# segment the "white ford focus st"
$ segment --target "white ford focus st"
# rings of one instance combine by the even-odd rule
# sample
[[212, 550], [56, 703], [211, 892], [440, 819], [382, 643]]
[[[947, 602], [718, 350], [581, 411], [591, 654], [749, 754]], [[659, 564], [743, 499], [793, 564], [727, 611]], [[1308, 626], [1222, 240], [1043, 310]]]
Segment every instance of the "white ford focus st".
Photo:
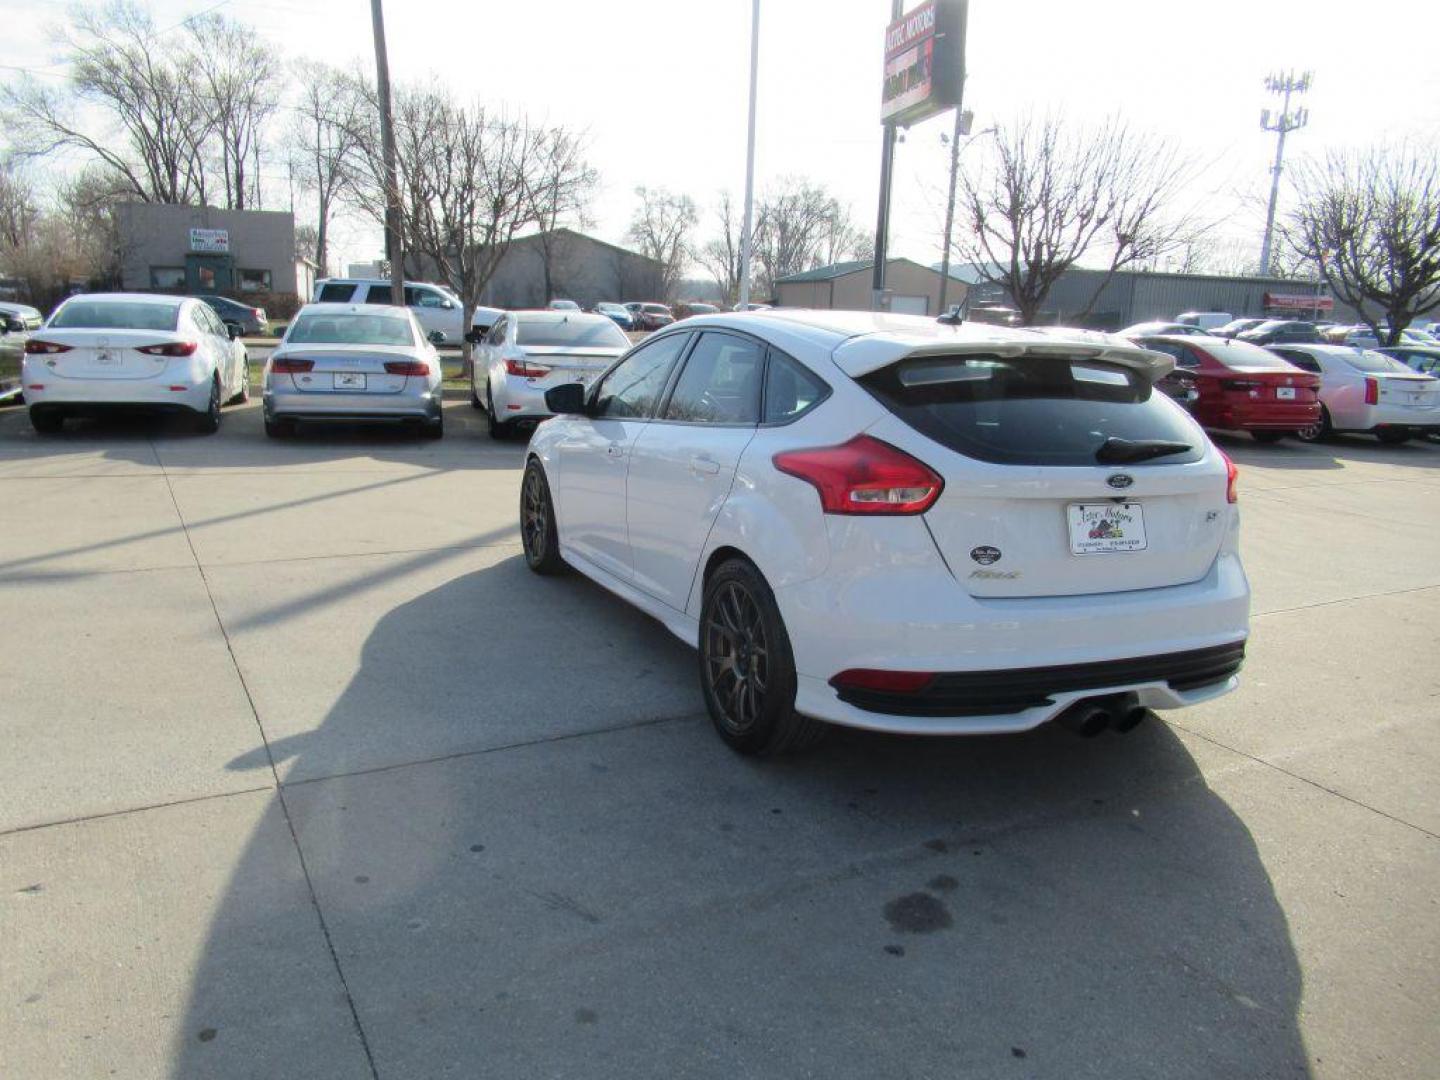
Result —
[[699, 650], [702, 694], [720, 735], [740, 752], [773, 753], [811, 742], [826, 722], [893, 732], [949, 734], [1019, 732], [1057, 718], [1082, 734], [1133, 727], [1152, 709], [1191, 705], [1234, 689], [1248, 630], [1249, 587], [1239, 559], [1234, 467], [1183, 410], [1151, 386], [1173, 361], [1116, 338], [1075, 341], [993, 326], [953, 326], [917, 317], [778, 310], [690, 319], [646, 339], [591, 384], [554, 387], [546, 401], [555, 418], [540, 425], [529, 446], [519, 509], [526, 560], [539, 573], [570, 565], [656, 618]]

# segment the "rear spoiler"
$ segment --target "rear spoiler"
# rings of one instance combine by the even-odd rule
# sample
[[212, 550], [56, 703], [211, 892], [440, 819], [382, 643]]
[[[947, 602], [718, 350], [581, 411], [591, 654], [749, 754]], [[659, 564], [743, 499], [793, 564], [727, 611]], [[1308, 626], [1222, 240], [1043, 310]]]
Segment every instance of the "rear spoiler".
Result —
[[1102, 344], [1060, 340], [1036, 336], [1035, 340], [1017, 340], [1011, 336], [977, 340], [929, 341], [919, 344], [883, 335], [866, 335], [848, 339], [835, 349], [832, 359], [848, 374], [856, 378], [904, 360], [942, 357], [1059, 358], [1092, 360], [1129, 369], [1153, 384], [1175, 369], [1174, 357], [1120, 342]]

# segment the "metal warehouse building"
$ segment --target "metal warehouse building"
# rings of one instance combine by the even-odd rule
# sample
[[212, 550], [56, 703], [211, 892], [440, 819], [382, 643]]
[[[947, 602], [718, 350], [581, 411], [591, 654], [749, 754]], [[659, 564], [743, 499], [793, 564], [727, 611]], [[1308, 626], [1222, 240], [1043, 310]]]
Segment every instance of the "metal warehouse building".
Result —
[[[1236, 277], [1132, 271], [1118, 271], [1105, 283], [1087, 318], [1079, 317], [1106, 276], [1103, 271], [1072, 268], [1055, 284], [1038, 319], [1041, 324], [1082, 324], [1093, 328], [1111, 330], [1153, 319], [1172, 319], [1183, 312], [1227, 312], [1233, 316], [1320, 317], [1352, 322], [1360, 321], [1354, 309], [1332, 298], [1322, 283], [1276, 277]], [[982, 281], [976, 267], [961, 267], [952, 272], [971, 283], [970, 301], [973, 306], [1015, 306], [1003, 286]]]

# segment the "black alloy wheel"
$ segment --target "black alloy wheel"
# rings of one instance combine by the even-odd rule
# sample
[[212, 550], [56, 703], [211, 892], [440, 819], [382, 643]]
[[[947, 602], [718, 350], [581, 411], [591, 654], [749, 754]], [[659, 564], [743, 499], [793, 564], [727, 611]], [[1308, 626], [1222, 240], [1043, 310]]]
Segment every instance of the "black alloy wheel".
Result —
[[1327, 409], [1323, 404], [1319, 420], [1315, 423], [1299, 429], [1295, 433], [1296, 437], [1302, 441], [1312, 443], [1320, 441], [1328, 437], [1332, 429], [1332, 423]]
[[548, 575], [560, 572], [565, 567], [558, 550], [558, 538], [551, 496], [544, 470], [537, 458], [531, 458], [527, 464], [522, 483], [520, 506], [520, 521], [522, 545], [527, 565], [533, 572]]
[[758, 569], [744, 559], [733, 559], [721, 565], [707, 580], [700, 622], [699, 662], [702, 693], [719, 736], [740, 753], [771, 755], [803, 748], [818, 741], [827, 729], [823, 723], [795, 712], [796, 676], [790, 642], [772, 593]]

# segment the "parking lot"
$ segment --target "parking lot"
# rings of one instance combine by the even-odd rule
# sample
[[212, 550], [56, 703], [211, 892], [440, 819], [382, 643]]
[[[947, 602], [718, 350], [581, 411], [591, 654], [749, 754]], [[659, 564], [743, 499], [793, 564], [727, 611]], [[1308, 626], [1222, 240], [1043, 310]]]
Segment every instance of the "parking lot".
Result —
[[1128, 733], [1085, 740], [1055, 729], [1014, 737], [939, 741], [839, 732], [813, 754], [768, 762], [737, 758], [716, 739], [698, 696], [694, 655], [659, 626], [576, 575], [544, 580], [525, 571], [515, 522], [523, 444], [491, 442], [480, 415], [456, 397], [441, 442], [357, 429], [265, 440], [258, 403], [227, 411], [216, 437], [148, 421], [70, 424], [59, 438], [36, 437], [20, 408], [0, 409], [0, 941], [0, 1076], [116, 1077], [1412, 1077], [1440, 1075], [1440, 539], [1440, 443], [1385, 447], [1360, 436], [1312, 446], [1217, 437], [1240, 466], [1245, 555], [1256, 606], [1240, 692]]

